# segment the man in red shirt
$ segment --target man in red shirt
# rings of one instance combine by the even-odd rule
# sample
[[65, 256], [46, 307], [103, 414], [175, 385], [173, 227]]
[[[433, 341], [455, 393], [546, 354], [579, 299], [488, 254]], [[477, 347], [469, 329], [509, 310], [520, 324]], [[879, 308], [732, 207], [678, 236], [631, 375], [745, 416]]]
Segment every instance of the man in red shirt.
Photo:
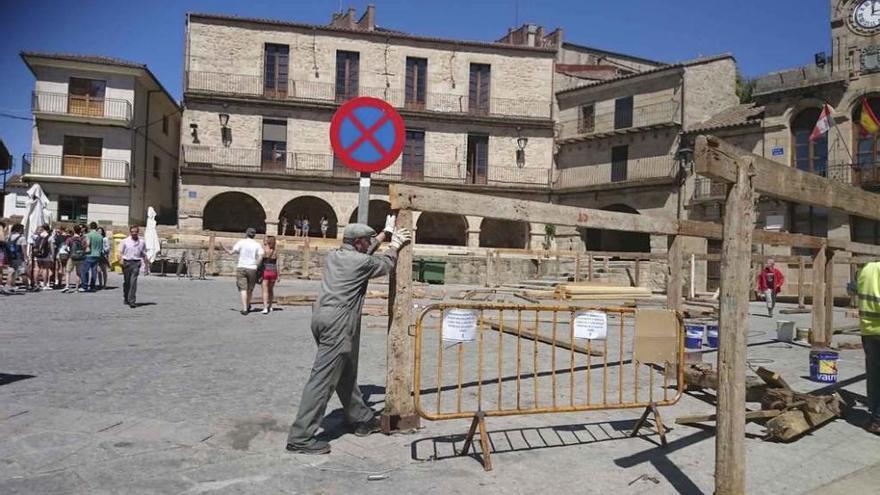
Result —
[[783, 285], [784, 279], [782, 272], [775, 267], [775, 259], [769, 258], [766, 262], [765, 266], [759, 274], [758, 279], [758, 291], [766, 301], [769, 317], [773, 318], [773, 310], [775, 306], [777, 294], [780, 292]]

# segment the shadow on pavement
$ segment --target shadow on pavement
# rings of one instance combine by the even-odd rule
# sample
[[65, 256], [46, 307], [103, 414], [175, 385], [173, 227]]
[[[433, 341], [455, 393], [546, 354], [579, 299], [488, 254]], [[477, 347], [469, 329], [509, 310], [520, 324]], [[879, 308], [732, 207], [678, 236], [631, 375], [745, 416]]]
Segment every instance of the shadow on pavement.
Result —
[[14, 374], [0, 373], [0, 386], [7, 385], [19, 381], [28, 379], [36, 377], [34, 375], [18, 374]]

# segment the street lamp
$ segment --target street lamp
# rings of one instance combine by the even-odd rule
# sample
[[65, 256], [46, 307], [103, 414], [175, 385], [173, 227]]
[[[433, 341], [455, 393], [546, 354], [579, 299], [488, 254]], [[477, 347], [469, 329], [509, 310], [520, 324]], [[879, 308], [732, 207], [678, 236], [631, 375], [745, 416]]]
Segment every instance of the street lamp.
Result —
[[232, 141], [231, 129], [227, 126], [229, 119], [229, 114], [221, 113], [219, 116], [219, 120], [222, 127], [221, 130], [221, 135], [222, 143], [224, 147], [228, 147], [231, 145]]
[[521, 128], [518, 127], [517, 130], [518, 136], [516, 141], [518, 149], [516, 151], [516, 163], [518, 168], [523, 168], [525, 165], [525, 149], [527, 145], [528, 139], [521, 134]]

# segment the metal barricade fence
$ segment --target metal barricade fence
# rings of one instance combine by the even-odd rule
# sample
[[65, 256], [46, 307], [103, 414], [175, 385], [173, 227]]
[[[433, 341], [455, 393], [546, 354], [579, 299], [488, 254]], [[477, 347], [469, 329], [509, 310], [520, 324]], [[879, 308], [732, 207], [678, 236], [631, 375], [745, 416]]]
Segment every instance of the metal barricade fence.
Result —
[[[665, 446], [665, 431], [656, 408], [677, 403], [683, 393], [684, 373], [684, 325], [680, 314], [674, 312], [675, 337], [673, 358], [662, 363], [642, 363], [634, 359], [634, 345], [639, 309], [613, 307], [589, 308], [567, 305], [525, 305], [453, 302], [433, 304], [423, 310], [416, 321], [413, 388], [415, 409], [426, 420], [474, 418], [461, 454], [466, 455], [479, 426], [485, 469], [492, 470], [484, 417], [637, 408], [646, 409], [631, 435], [636, 435], [650, 412], [654, 414], [655, 426]], [[464, 340], [443, 340], [444, 315], [457, 311], [476, 320], [476, 330]], [[601, 313], [599, 321], [605, 332], [604, 338], [587, 339], [576, 336], [576, 316], [584, 312]]]

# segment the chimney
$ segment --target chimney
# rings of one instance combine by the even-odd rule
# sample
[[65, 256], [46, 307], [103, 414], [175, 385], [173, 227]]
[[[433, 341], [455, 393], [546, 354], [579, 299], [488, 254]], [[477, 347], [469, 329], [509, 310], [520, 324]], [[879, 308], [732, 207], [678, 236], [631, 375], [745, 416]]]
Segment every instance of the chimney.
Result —
[[354, 16], [356, 13], [356, 9], [350, 7], [346, 13], [334, 13], [332, 17], [331, 23], [328, 25], [331, 27], [345, 29], [356, 29], [356, 25], [354, 21]]
[[357, 24], [357, 28], [361, 30], [371, 31], [375, 31], [375, 5], [371, 5], [373, 4], [367, 6], [366, 10], [362, 17], [358, 20]]

